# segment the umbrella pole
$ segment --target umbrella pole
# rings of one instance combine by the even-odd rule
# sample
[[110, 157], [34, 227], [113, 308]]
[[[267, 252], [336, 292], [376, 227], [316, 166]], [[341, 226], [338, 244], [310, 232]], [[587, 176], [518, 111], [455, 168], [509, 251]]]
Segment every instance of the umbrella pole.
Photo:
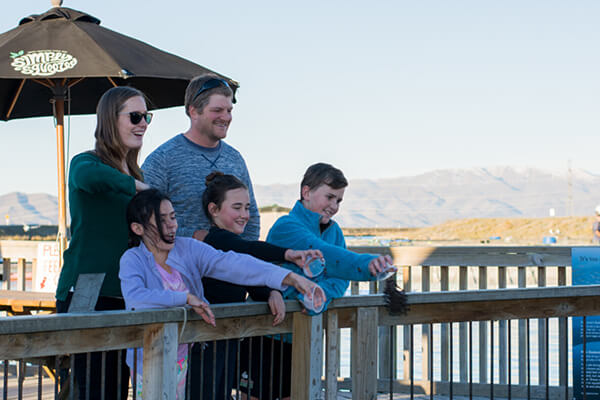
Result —
[[59, 259], [59, 264], [62, 268], [63, 260], [63, 253], [66, 248], [67, 244], [66, 225], [67, 227], [66, 212], [66, 196], [65, 173], [64, 137], [64, 97], [57, 96], [55, 99], [56, 135], [57, 143], [57, 160], [58, 182], [58, 208], [59, 212], [58, 225]]

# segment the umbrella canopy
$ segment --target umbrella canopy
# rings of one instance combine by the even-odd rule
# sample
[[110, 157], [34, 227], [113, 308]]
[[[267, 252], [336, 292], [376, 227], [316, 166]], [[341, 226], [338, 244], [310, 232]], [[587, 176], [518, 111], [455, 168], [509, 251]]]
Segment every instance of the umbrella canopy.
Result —
[[100, 26], [100, 20], [83, 12], [64, 7], [55, 7], [42, 14], [30, 16], [22, 19], [17, 27], [0, 35], [0, 120], [46, 116], [56, 116], [59, 217], [59, 233], [61, 248], [66, 247], [66, 196], [64, 148], [64, 103], [68, 95], [70, 100], [70, 113], [74, 115], [95, 113], [98, 100], [104, 92], [112, 87], [126, 85], [141, 89], [147, 96], [149, 109], [163, 108], [182, 105], [187, 84], [195, 76], [207, 73], [213, 73], [227, 80], [235, 92], [238, 86], [237, 82], [199, 65], [158, 49], [140, 41]]
[[[88, 14], [64, 7], [56, 7], [40, 15], [34, 15], [22, 19], [17, 27], [0, 35], [0, 57], [5, 57], [0, 62], [0, 120], [54, 115], [49, 99], [66, 94], [66, 89], [70, 87], [72, 102], [70, 111], [73, 115], [94, 113], [100, 96], [112, 86], [129, 85], [141, 90], [148, 96], [150, 108], [163, 108], [182, 105], [185, 88], [194, 76], [215, 72], [184, 59], [158, 49], [140, 41], [100, 26], [100, 20]], [[234, 89], [239, 85], [226, 77], [222, 77], [229, 81]]]

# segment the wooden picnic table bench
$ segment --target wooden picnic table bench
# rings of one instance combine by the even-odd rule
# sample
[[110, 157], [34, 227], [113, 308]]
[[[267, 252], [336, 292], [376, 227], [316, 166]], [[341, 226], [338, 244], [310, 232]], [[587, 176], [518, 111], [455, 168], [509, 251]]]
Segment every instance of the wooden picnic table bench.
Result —
[[0, 290], [0, 311], [5, 311], [10, 315], [30, 315], [31, 311], [38, 310], [36, 311], [54, 312], [56, 307], [55, 293], [49, 292], [37, 292], [13, 290]]

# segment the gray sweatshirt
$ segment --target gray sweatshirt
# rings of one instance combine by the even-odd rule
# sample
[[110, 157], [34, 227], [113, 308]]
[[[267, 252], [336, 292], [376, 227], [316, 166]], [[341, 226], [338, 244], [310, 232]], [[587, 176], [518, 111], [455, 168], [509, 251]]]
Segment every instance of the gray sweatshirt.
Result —
[[244, 159], [237, 150], [222, 141], [214, 148], [207, 148], [193, 143], [181, 133], [160, 146], [148, 156], [142, 166], [145, 182], [152, 187], [160, 190], [170, 198], [177, 216], [178, 226], [177, 235], [189, 237], [198, 229], [209, 230], [210, 223], [202, 208], [202, 195], [206, 187], [204, 178], [213, 171], [218, 171], [235, 176], [245, 183], [249, 190], [250, 202], [250, 217], [242, 237], [247, 240], [258, 240], [260, 231], [260, 223], [259, 214], [249, 174]]

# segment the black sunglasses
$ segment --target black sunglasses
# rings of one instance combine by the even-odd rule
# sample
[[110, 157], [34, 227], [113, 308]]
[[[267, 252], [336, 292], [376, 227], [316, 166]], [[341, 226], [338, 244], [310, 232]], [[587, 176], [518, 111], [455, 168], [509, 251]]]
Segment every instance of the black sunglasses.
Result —
[[130, 118], [131, 123], [134, 125], [140, 124], [139, 123], [144, 119], [148, 125], [151, 121], [152, 120], [153, 114], [149, 112], [141, 113], [142, 112], [133, 111], [135, 112], [123, 113], [119, 113], [122, 114], [128, 114]]
[[194, 96], [192, 100], [192, 103], [196, 100], [199, 95], [209, 90], [216, 88], [220, 86], [224, 86], [230, 88], [230, 86], [226, 80], [218, 78], [212, 78], [203, 83], [203, 84], [198, 90]]

